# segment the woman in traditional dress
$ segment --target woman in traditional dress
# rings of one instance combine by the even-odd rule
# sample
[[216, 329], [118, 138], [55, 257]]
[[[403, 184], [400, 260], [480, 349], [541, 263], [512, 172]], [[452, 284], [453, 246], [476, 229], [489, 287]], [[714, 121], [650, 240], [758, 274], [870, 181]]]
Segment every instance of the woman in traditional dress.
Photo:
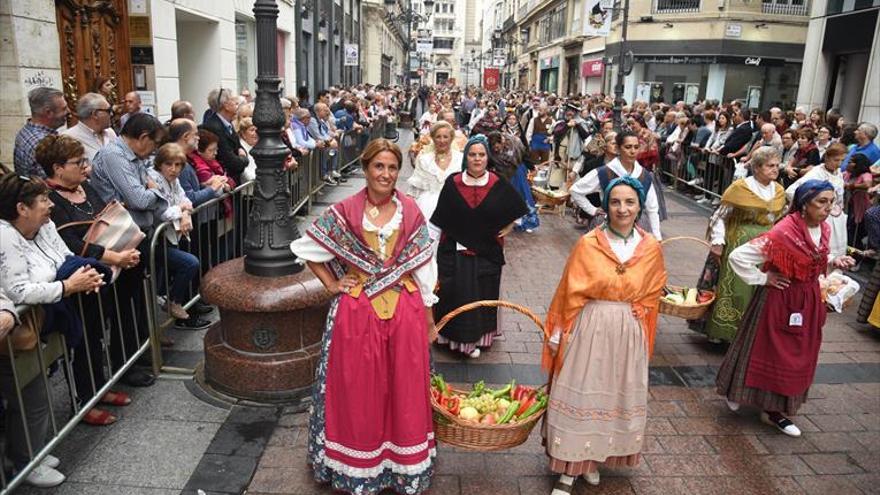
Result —
[[437, 301], [432, 291], [437, 280], [430, 237], [423, 217], [415, 201], [394, 190], [402, 161], [399, 147], [386, 139], [376, 139], [367, 146], [360, 159], [368, 187], [328, 209], [308, 228], [305, 235], [291, 244], [292, 251], [307, 264], [334, 297], [327, 318], [314, 389], [309, 428], [308, 460], [318, 481], [330, 484], [333, 489], [360, 495], [375, 495], [388, 488], [400, 494], [420, 494], [430, 487], [435, 451], [429, 391], [429, 341], [435, 337], [431, 306]]
[[834, 186], [835, 198], [830, 215], [826, 221], [831, 228], [829, 247], [831, 254], [836, 257], [846, 254], [847, 242], [847, 216], [844, 210], [844, 182], [840, 168], [840, 164], [847, 152], [847, 147], [836, 142], [826, 151], [824, 164], [813, 167], [794, 183], [786, 189], [786, 198], [791, 202], [799, 186], [808, 180], [821, 180], [830, 182]]
[[[430, 219], [436, 207], [440, 192], [447, 178], [454, 173], [460, 171], [458, 165], [463, 159], [462, 153], [456, 150], [451, 146], [454, 134], [454, 128], [449, 122], [439, 121], [432, 126], [430, 135], [434, 145], [431, 151], [422, 151], [416, 160], [414, 170], [407, 182], [409, 187], [407, 193], [411, 197], [415, 199], [425, 219]], [[428, 224], [432, 239], [436, 246], [439, 241], [439, 229]]]
[[[447, 178], [430, 222], [442, 230], [437, 261], [439, 280], [439, 302], [436, 306], [436, 318], [440, 318], [462, 305], [480, 300], [494, 300], [499, 298], [502, 267], [505, 263], [503, 246], [505, 237], [514, 227], [514, 221], [528, 212], [527, 206], [510, 183], [488, 170], [490, 147], [486, 137], [478, 134], [469, 140], [464, 153], [463, 171]], [[443, 329], [437, 341], [474, 358], [480, 357], [480, 347], [489, 347], [500, 332], [497, 322], [497, 308], [482, 308], [461, 315], [448, 323]]]
[[601, 208], [597, 208], [587, 199], [590, 194], [604, 191], [613, 179], [625, 176], [632, 176], [641, 183], [646, 195], [644, 214], [640, 216], [640, 225], [643, 229], [651, 232], [658, 240], [662, 239], [660, 227], [660, 208], [657, 193], [657, 188], [653, 186], [654, 181], [651, 173], [641, 167], [636, 158], [640, 148], [638, 137], [632, 131], [624, 131], [615, 136], [615, 140], [618, 156], [607, 164], [590, 171], [569, 189], [573, 201], [590, 216], [594, 217], [592, 222], [598, 222], [605, 213]]
[[540, 224], [536, 206], [527, 177], [527, 168], [523, 160], [525, 155], [525, 148], [516, 136], [502, 132], [492, 132], [487, 137], [491, 148], [489, 170], [508, 180], [521, 197], [528, 208], [528, 213], [515, 221], [515, 231], [532, 233]]
[[720, 265], [716, 293], [716, 299], [704, 327], [693, 327], [707, 334], [711, 343], [732, 342], [740, 322], [755, 289], [738, 278], [728, 264], [729, 255], [733, 250], [769, 230], [777, 220], [783, 216], [786, 202], [784, 188], [776, 181], [779, 171], [780, 155], [774, 148], [765, 146], [755, 151], [751, 164], [753, 175], [736, 181], [727, 188], [721, 198], [721, 204], [709, 220], [708, 234], [711, 246], [710, 255], [714, 260], [708, 260], [707, 265], [716, 261]]
[[743, 404], [760, 408], [762, 420], [790, 436], [799, 437], [801, 432], [786, 415], [794, 415], [806, 399], [815, 374], [827, 310], [821, 299], [818, 277], [826, 272], [829, 264], [836, 268], [847, 269], [855, 263], [850, 256], [830, 257], [829, 252], [830, 227], [825, 222], [834, 204], [834, 186], [828, 181], [808, 180], [798, 187], [788, 215], [765, 234], [735, 249], [729, 256], [730, 266], [737, 276], [752, 286], [759, 286], [740, 323], [735, 341], [730, 347], [719, 370], [716, 382], [718, 393], [724, 396], [731, 410], [736, 411]]
[[633, 177], [625, 176], [610, 181], [603, 197], [603, 208], [609, 213], [606, 224], [581, 237], [571, 253], [548, 312], [542, 365], [551, 372], [550, 398], [542, 432], [552, 471], [561, 475], [551, 495], [571, 494], [575, 476], [583, 476], [593, 486], [599, 483], [598, 466], [634, 466], [638, 464], [646, 425], [648, 385], [648, 360], [653, 348], [660, 296], [667, 279], [660, 243], [635, 224], [646, 204], [643, 185]]

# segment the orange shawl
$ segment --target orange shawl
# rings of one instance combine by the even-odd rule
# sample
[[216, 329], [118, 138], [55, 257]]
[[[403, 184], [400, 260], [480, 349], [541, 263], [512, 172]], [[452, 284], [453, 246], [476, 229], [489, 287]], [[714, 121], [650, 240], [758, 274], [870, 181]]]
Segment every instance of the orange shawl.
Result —
[[[561, 368], [566, 341], [573, 325], [588, 300], [618, 301], [631, 303], [645, 331], [650, 356], [653, 350], [660, 298], [667, 279], [662, 250], [658, 241], [639, 227], [642, 238], [631, 259], [621, 265], [609, 244], [605, 232], [600, 227], [581, 237], [571, 252], [547, 315], [542, 363], [543, 368], [556, 374]], [[555, 330], [561, 330], [563, 334], [555, 359], [549, 349], [548, 340]]]

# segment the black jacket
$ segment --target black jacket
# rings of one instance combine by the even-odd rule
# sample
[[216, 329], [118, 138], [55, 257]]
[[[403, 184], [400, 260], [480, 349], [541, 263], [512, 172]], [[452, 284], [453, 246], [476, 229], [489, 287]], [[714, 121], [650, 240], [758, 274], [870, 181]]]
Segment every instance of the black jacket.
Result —
[[744, 122], [735, 128], [728, 137], [723, 147], [719, 150], [719, 154], [723, 156], [737, 151], [752, 140], [752, 128], [750, 122]]
[[216, 114], [212, 114], [205, 121], [201, 127], [203, 129], [208, 130], [217, 135], [219, 139], [217, 157], [218, 162], [223, 166], [229, 176], [230, 176], [238, 183], [240, 180], [240, 176], [249, 163], [247, 156], [240, 156], [238, 152], [242, 147], [238, 137], [234, 131], [228, 132], [220, 117]]

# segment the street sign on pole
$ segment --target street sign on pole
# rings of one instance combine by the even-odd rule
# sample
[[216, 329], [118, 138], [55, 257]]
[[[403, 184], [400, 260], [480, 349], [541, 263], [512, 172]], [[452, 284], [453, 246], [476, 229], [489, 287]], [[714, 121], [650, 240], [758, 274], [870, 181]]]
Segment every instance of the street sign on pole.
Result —
[[429, 37], [425, 38], [426, 37], [421, 37], [417, 39], [416, 46], [416, 51], [420, 53], [425, 53], [430, 54], [433, 50], [433, 39]]

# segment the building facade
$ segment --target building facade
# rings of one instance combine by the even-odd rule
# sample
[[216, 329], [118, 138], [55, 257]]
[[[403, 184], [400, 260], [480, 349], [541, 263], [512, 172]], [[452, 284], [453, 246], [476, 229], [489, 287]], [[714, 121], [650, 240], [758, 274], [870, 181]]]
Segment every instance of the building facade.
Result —
[[409, 0], [398, 0], [391, 4], [381, 0], [362, 0], [363, 30], [361, 40], [362, 61], [361, 59], [362, 82], [376, 85], [380, 84], [387, 85], [404, 84], [409, 66], [408, 55], [410, 33], [408, 24], [393, 18], [411, 8]]
[[[625, 80], [624, 98], [628, 101], [692, 102], [698, 99], [740, 100], [752, 108], [766, 108], [774, 105], [789, 109], [795, 106], [803, 60], [809, 15], [809, 1], [773, 0], [646, 0], [630, 3], [626, 49], [633, 53], [632, 70]], [[606, 53], [615, 60], [606, 90], [611, 91], [618, 67], [621, 15], [615, 10], [611, 33], [607, 39]]]
[[880, 0], [866, 1], [844, 0], [816, 0], [812, 7], [806, 44], [807, 48], [797, 98], [798, 105], [807, 109], [818, 108], [822, 109], [839, 108], [847, 121], [859, 121], [880, 122]]
[[[313, 97], [316, 91], [327, 88], [332, 85], [350, 85], [361, 82], [361, 66], [360, 61], [355, 65], [345, 65], [345, 47], [357, 46], [360, 59], [359, 47], [362, 33], [361, 12], [361, 0], [304, 0], [297, 3], [294, 30], [298, 37], [294, 45], [298, 46], [296, 72], [297, 86], [306, 86], [310, 88]], [[289, 88], [288, 94], [293, 94], [295, 88]]]

